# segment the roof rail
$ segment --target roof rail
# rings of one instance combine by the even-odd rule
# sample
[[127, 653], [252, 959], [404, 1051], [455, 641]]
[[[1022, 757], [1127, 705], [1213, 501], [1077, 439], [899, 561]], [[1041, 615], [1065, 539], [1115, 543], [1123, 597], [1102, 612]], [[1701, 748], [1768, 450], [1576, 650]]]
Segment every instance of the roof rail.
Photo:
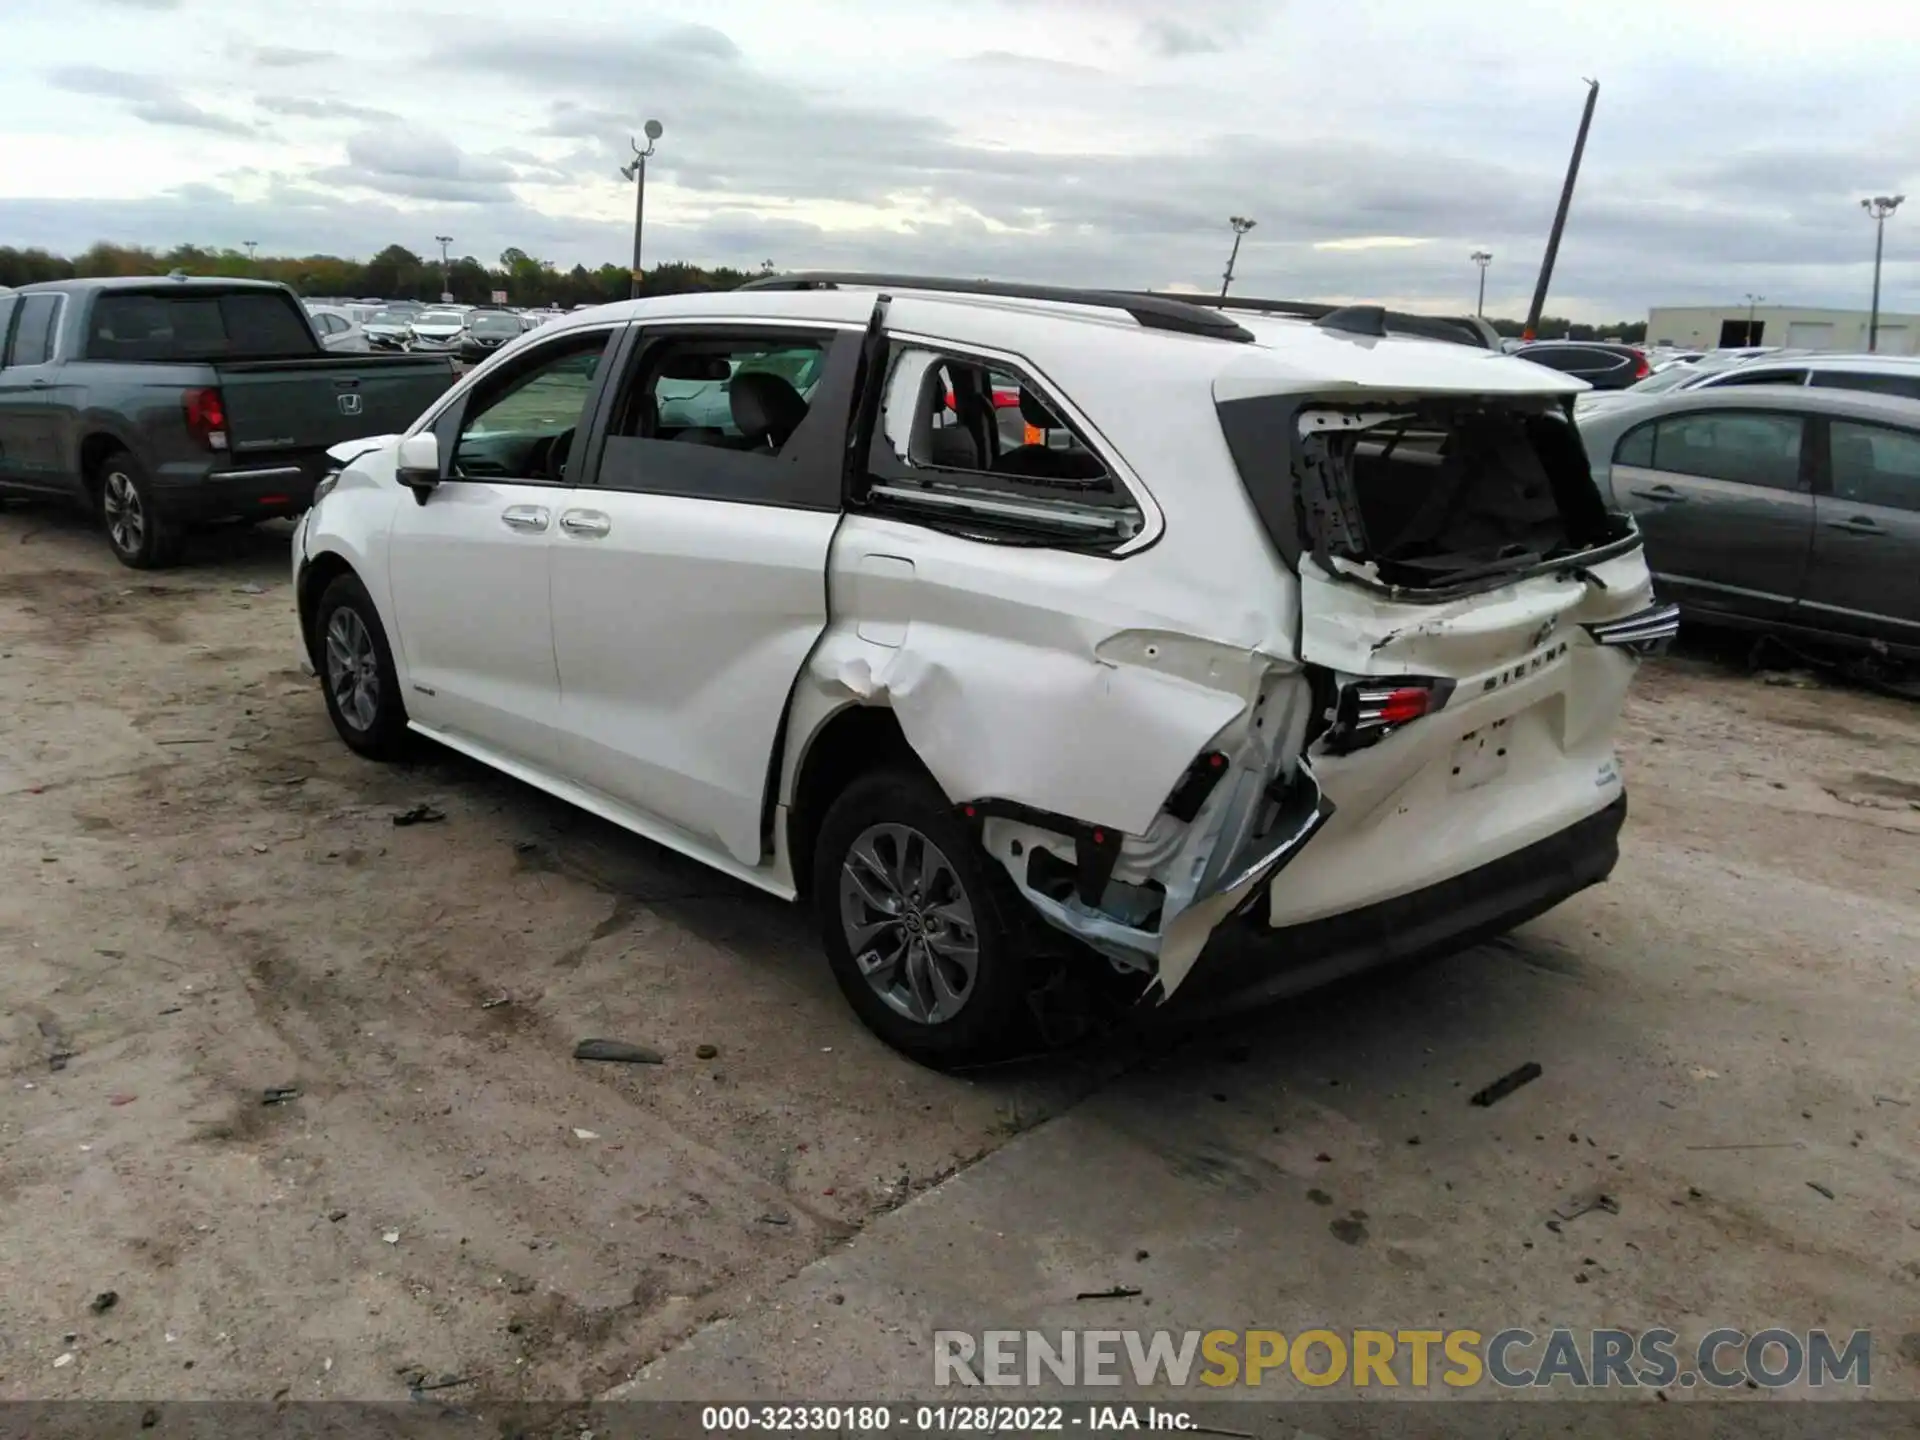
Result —
[[1180, 297], [1190, 304], [1218, 309], [1238, 309], [1256, 313], [1283, 315], [1314, 322], [1324, 327], [1354, 333], [1352, 323], [1329, 324], [1329, 319], [1343, 312], [1350, 318], [1357, 312], [1380, 309], [1385, 331], [1369, 329], [1359, 332], [1429, 339], [1469, 345], [1481, 349], [1491, 349], [1483, 323], [1471, 317], [1423, 315], [1363, 305], [1340, 306], [1328, 303], [1201, 295]]
[[1141, 327], [1241, 342], [1253, 342], [1253, 334], [1214, 307], [1192, 302], [1189, 298], [1106, 290], [868, 272], [809, 271], [754, 279], [738, 288], [746, 290], [800, 290], [833, 289], [843, 286], [876, 287], [1064, 303], [1126, 311]]

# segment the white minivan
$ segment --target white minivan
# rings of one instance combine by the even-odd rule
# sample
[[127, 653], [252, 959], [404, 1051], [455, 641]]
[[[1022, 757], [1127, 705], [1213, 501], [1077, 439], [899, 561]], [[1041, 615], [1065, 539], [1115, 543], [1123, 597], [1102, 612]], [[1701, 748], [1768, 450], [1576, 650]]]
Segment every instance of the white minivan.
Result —
[[[1456, 945], [1535, 915], [1611, 872], [1626, 804], [1613, 732], [1637, 659], [1673, 634], [1675, 612], [1655, 602], [1634, 525], [1602, 504], [1569, 413], [1580, 382], [1487, 350], [1390, 334], [1378, 307], [1348, 307], [1310, 321], [1184, 298], [899, 277], [820, 274], [606, 306], [558, 319], [467, 375], [405, 434], [344, 446], [293, 547], [299, 624], [335, 727], [354, 750], [387, 757], [416, 731], [772, 894], [811, 901], [835, 976], [859, 1015], [888, 1042], [933, 1064], [968, 1062], [1014, 1044], [1060, 976], [1102, 961], [1139, 1000], [1224, 991], [1275, 995], [1362, 965]], [[1236, 974], [1203, 949], [1230, 922], [1266, 931]], [[1016, 445], [996, 420], [996, 393], [1013, 388], [1025, 418]]]

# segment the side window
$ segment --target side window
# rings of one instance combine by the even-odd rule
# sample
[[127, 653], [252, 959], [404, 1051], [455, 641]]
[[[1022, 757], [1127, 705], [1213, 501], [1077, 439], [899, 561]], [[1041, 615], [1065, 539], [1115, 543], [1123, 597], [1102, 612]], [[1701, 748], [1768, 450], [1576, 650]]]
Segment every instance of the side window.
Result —
[[1920, 434], [1874, 425], [1835, 420], [1830, 423], [1833, 495], [1854, 503], [1920, 512]]
[[6, 364], [13, 366], [25, 366], [41, 364], [52, 358], [62, 295], [38, 293], [19, 296], [18, 316]]
[[920, 515], [951, 520], [982, 539], [1004, 530], [1007, 539], [1109, 548], [1139, 533], [1145, 522], [1137, 502], [1069, 417], [1069, 410], [1029, 377], [1000, 364], [916, 347], [899, 347], [892, 356], [870, 463], [869, 503], [880, 509], [909, 509]]
[[1706, 411], [1662, 420], [1657, 424], [1652, 468], [1666, 472], [1742, 483], [1789, 492], [1799, 488], [1803, 425], [1800, 417], [1737, 411]]
[[506, 478], [565, 483], [576, 431], [585, 421], [599, 365], [610, 339], [606, 330], [556, 340], [524, 358], [524, 362], [493, 378], [468, 398], [453, 451], [450, 478]]
[[831, 510], [839, 509], [853, 374], [858, 362], [859, 337], [834, 331], [661, 326], [642, 332], [613, 410], [596, 481], [604, 488], [735, 502]]
[[1920, 399], [1920, 368], [1909, 374], [1831, 371], [1815, 371], [1811, 382], [1814, 386], [1892, 395], [1912, 399]]
[[0, 295], [0, 365], [5, 365], [8, 333], [18, 300], [17, 296], [10, 294]]
[[1568, 348], [1534, 349], [1527, 347], [1519, 352], [1521, 358], [1548, 368], [1563, 372], [1575, 372], [1590, 368], [1588, 363], [1589, 355], [1586, 351]]
[[1656, 424], [1649, 422], [1633, 429], [1618, 443], [1613, 458], [1613, 464], [1652, 469], [1654, 465]]

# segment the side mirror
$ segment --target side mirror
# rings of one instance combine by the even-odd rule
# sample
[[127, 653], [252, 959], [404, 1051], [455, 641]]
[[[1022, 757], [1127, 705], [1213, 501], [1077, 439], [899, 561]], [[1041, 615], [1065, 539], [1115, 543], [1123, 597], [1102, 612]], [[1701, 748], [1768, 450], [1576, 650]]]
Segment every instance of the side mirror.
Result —
[[429, 494], [441, 481], [437, 436], [428, 430], [404, 438], [400, 443], [396, 459], [396, 479], [412, 490], [418, 503], [424, 504]]

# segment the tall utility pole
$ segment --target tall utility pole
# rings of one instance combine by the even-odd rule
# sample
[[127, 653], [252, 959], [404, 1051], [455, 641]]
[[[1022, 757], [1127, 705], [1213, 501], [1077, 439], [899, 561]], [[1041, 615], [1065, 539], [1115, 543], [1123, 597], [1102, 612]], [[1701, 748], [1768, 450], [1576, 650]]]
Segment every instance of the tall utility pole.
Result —
[[663, 133], [663, 127], [657, 119], [648, 119], [642, 129], [649, 143], [643, 151], [630, 137], [635, 159], [620, 170], [622, 177], [636, 182], [636, 194], [630, 298], [638, 298], [641, 290], [642, 274], [642, 239], [646, 161], [654, 152], [656, 143]]
[[1231, 283], [1241, 241], [1245, 234], [1255, 227], [1256, 222], [1252, 219], [1234, 215], [1229, 221], [1234, 237], [1229, 259], [1223, 275], [1223, 281], [1220, 293], [1222, 299], [1226, 296]]
[[1876, 223], [1876, 238], [1868, 344], [1869, 353], [1877, 351], [1877, 334], [1879, 326], [1879, 309], [1885, 222], [1905, 199], [1904, 195], [1893, 195], [1860, 200], [1862, 207]]
[[442, 277], [441, 298], [443, 302], [452, 300], [450, 287], [450, 265], [448, 255], [448, 248], [452, 242], [453, 237], [441, 235], [435, 237], [442, 250]]
[[1522, 338], [1529, 341], [1535, 339], [1575, 187], [1579, 168], [1597, 101], [1599, 81], [1588, 79], [1589, 89], [1575, 143]]
[[1757, 305], [1765, 300], [1766, 296], [1748, 292], [1744, 297], [1748, 306], [1748, 313], [1743, 342], [1745, 346], [1754, 346], [1757, 342], [1755, 331], [1755, 312]]
[[249, 263], [252, 264], [255, 258], [258, 242], [254, 240], [246, 240], [242, 242], [248, 254]]
[[1487, 269], [1493, 257], [1492, 253], [1484, 250], [1475, 250], [1469, 257], [1479, 268], [1478, 292], [1476, 306], [1476, 317], [1484, 317], [1484, 299]]

